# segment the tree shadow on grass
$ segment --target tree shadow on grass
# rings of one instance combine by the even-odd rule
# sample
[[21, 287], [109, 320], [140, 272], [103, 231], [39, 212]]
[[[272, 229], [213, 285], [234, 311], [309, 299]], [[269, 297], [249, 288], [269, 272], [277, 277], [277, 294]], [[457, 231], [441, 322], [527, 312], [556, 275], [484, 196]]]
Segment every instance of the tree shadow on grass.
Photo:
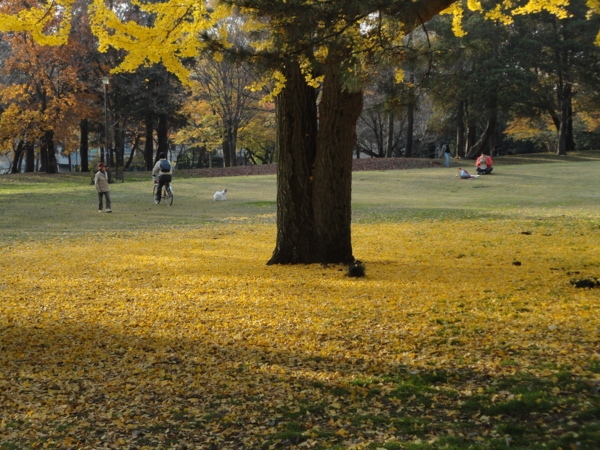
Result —
[[[431, 448], [464, 448], [484, 442], [491, 448], [500, 448], [508, 436], [518, 449], [533, 442], [561, 445], [578, 442], [581, 449], [598, 445], [598, 397], [590, 383], [568, 370], [549, 367], [547, 377], [524, 371], [510, 375], [477, 372], [467, 366], [445, 369], [414, 370], [407, 366], [381, 366], [376, 359], [331, 358], [249, 344], [241, 340], [219, 341], [218, 335], [200, 334], [193, 338], [179, 336], [176, 328], [161, 336], [144, 334], [134, 328], [127, 330], [65, 322], [44, 326], [4, 325], [0, 328], [2, 420], [0, 438], [5, 448], [29, 448], [35, 444], [68, 442], [77, 448], [133, 447], [167, 448], [176, 444], [183, 448], [288, 448], [310, 440], [314, 448], [376, 443], [379, 447], [394, 442], [411, 442]], [[590, 364], [589, 371], [600, 372], [600, 364]], [[568, 417], [579, 419], [565, 423]]]

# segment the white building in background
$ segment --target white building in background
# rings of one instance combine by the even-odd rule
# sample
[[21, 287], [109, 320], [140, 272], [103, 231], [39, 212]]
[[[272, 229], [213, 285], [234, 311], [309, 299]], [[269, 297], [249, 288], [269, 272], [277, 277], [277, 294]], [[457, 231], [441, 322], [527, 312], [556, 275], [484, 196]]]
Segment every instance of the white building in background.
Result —
[[[81, 157], [78, 150], [70, 153], [70, 155], [62, 155], [62, 147], [57, 145], [56, 150], [57, 154], [56, 156], [59, 173], [65, 173], [77, 171], [81, 166]], [[0, 155], [0, 175], [9, 173], [13, 159], [12, 155]], [[88, 165], [94, 160], [99, 159], [99, 153], [100, 149], [96, 148], [90, 148], [88, 151]], [[175, 162], [177, 161], [178, 151], [177, 153], [175, 146], [169, 150], [168, 156], [170, 161]], [[124, 160], [127, 161], [131, 153], [131, 148], [126, 146], [124, 154]], [[36, 157], [36, 170], [39, 170], [39, 162]], [[97, 168], [91, 166], [88, 168], [92, 171]], [[22, 167], [22, 172], [24, 171], [25, 165], [23, 162]]]

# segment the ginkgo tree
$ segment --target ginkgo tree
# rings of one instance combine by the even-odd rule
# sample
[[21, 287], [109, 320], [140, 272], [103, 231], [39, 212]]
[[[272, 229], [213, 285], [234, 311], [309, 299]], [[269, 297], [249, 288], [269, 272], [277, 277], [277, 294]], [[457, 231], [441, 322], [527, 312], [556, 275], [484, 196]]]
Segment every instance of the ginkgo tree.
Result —
[[[233, 53], [242, 58], [260, 59], [271, 71], [278, 84], [276, 95], [278, 184], [277, 242], [270, 264], [305, 263], [346, 263], [354, 260], [351, 242], [351, 184], [352, 152], [356, 136], [356, 123], [362, 108], [362, 88], [372, 67], [384, 60], [402, 59], [404, 36], [441, 12], [453, 14], [456, 33], [461, 34], [460, 21], [464, 8], [483, 10], [485, 6], [476, 0], [457, 2], [453, 0], [339, 0], [216, 0], [211, 6], [199, 0], [177, 0], [135, 3], [148, 14], [147, 25], [119, 20], [119, 7], [114, 1], [107, 5], [103, 0], [92, 0], [91, 5], [92, 25], [102, 51], [111, 46], [126, 51], [127, 55], [116, 71], [133, 70], [141, 65], [161, 63], [185, 81], [189, 74], [182, 61], [209, 48], [214, 54]], [[68, 28], [69, 0], [60, 0], [31, 9], [31, 16], [25, 11], [0, 22], [3, 30], [29, 27], [37, 39], [59, 41]], [[522, 2], [503, 2], [486, 13], [489, 19], [510, 23], [512, 15], [546, 10], [563, 18], [568, 0], [526, 0]], [[256, 37], [252, 52], [235, 52], [227, 40], [227, 27], [217, 27], [218, 23], [235, 10], [246, 19], [246, 26]], [[61, 16], [58, 31], [48, 29], [44, 14]], [[589, 6], [596, 11], [600, 11], [600, 2], [591, 0]]]

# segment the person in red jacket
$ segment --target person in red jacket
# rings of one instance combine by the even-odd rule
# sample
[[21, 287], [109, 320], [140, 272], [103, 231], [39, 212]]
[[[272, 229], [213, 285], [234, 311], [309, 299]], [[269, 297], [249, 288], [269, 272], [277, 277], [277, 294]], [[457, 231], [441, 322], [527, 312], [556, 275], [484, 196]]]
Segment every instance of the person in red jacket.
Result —
[[477, 158], [476, 165], [478, 174], [482, 175], [485, 174], [489, 174], [492, 172], [493, 168], [493, 163], [491, 157], [483, 153], [482, 154], [478, 159]]

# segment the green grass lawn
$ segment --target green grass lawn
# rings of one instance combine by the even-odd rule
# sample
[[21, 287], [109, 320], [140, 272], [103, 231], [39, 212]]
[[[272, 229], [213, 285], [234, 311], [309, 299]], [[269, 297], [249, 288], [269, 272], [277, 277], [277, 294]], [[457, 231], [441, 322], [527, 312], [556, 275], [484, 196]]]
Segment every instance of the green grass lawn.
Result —
[[[216, 178], [189, 178], [175, 174], [173, 183], [175, 198], [173, 206], [154, 205], [152, 199], [152, 183], [149, 176], [136, 173], [127, 175], [127, 182], [111, 184], [114, 214], [98, 214], [95, 190], [87, 174], [66, 174], [54, 177], [40, 174], [33, 176], [21, 175], [0, 177], [0, 239], [35, 235], [148, 229], [238, 220], [274, 221], [276, 210], [276, 176], [259, 176]], [[456, 168], [358, 172], [353, 173], [353, 218], [354, 222], [405, 221], [427, 219], [492, 217], [511, 217], [534, 218], [538, 216], [580, 215], [588, 216], [600, 213], [600, 158], [592, 153], [570, 157], [572, 161], [566, 162], [550, 155], [498, 158], [493, 175], [470, 180], [459, 180]], [[228, 188], [228, 201], [212, 202], [213, 192]]]

